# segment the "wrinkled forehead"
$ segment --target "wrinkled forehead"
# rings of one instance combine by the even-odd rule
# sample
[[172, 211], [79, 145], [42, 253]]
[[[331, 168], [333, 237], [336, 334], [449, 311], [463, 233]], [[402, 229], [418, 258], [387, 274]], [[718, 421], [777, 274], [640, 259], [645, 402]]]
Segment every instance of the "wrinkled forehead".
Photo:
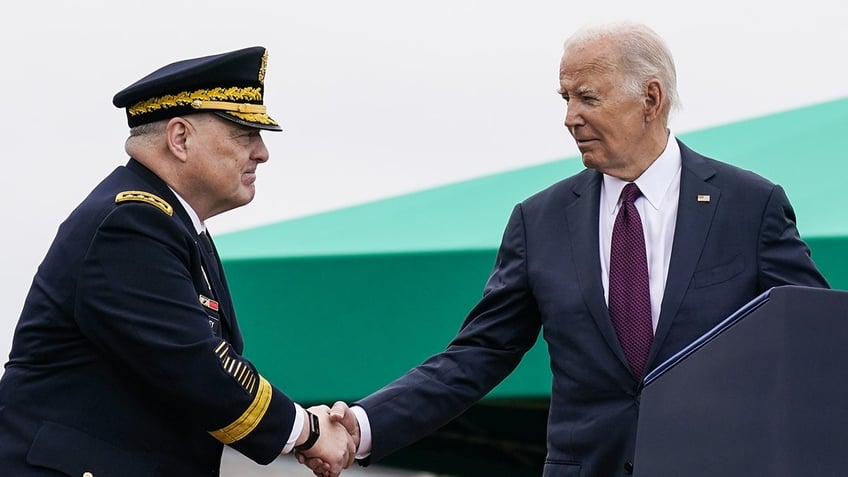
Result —
[[596, 58], [585, 61], [574, 61], [564, 60], [561, 64], [559, 73], [559, 77], [561, 89], [575, 90], [585, 90], [594, 88], [599, 84], [615, 76], [617, 70], [614, 63], [603, 58]]
[[616, 71], [615, 64], [603, 59], [598, 59], [594, 61], [580, 62], [569, 62], [563, 61], [560, 66], [560, 80], [575, 80], [581, 77], [587, 77], [611, 74]]

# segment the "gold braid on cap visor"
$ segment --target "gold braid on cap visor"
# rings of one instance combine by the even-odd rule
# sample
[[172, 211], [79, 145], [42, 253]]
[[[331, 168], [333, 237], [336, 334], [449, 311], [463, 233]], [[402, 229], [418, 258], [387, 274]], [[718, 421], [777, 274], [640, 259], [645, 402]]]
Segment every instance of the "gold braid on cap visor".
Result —
[[190, 106], [196, 109], [224, 111], [246, 121], [268, 124], [277, 125], [266, 113], [267, 108], [263, 105], [243, 103], [234, 101], [262, 101], [262, 93], [260, 88], [252, 87], [241, 88], [237, 87], [205, 89], [189, 92], [185, 92], [149, 99], [130, 106], [127, 111], [130, 117], [176, 107]]

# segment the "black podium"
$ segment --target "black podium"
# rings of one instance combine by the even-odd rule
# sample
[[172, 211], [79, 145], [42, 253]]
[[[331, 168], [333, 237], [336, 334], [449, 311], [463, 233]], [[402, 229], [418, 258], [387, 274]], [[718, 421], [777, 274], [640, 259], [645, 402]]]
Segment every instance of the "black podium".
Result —
[[640, 407], [634, 473], [635, 477], [820, 477], [848, 475], [848, 292], [791, 286], [773, 288], [751, 302], [701, 338], [646, 376]]

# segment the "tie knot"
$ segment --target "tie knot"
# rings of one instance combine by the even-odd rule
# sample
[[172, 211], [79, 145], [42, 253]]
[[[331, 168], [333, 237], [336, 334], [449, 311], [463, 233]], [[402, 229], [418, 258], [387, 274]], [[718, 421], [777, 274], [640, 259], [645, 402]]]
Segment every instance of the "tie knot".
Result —
[[635, 183], [627, 183], [621, 193], [621, 199], [622, 203], [628, 202], [633, 203], [641, 195], [641, 191]]

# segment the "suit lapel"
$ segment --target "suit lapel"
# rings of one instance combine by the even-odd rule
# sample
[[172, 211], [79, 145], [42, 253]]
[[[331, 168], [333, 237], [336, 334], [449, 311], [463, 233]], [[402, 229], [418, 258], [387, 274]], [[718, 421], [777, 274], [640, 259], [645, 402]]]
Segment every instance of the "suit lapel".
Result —
[[[670, 262], [657, 328], [648, 365], [650, 370], [653, 361], [677, 315], [680, 305], [692, 279], [700, 255], [706, 240], [720, 196], [721, 190], [706, 182], [715, 174], [714, 169], [708, 165], [702, 156], [680, 143], [682, 161], [681, 182], [677, 218]], [[698, 200], [699, 196], [708, 196], [709, 200]]]
[[573, 187], [573, 193], [578, 197], [565, 211], [570, 230], [568, 235], [571, 239], [573, 260], [575, 264], [575, 272], [586, 304], [600, 332], [613, 352], [621, 362], [625, 369], [629, 371], [629, 366], [610, 320], [601, 278], [599, 242], [599, 218], [600, 192], [602, 175], [594, 171], [585, 171], [586, 179]]

